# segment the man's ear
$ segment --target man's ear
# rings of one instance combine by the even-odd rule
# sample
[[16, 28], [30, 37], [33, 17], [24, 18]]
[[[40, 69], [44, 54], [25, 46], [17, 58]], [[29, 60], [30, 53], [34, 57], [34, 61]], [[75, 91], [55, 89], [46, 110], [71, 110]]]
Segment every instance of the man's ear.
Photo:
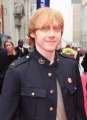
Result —
[[30, 35], [32, 38], [35, 38], [35, 33], [32, 32]]

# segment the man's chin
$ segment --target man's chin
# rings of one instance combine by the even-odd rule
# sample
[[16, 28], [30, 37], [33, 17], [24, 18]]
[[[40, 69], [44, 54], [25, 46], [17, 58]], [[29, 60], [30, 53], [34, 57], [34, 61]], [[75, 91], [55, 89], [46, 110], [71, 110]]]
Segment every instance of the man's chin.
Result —
[[46, 49], [47, 52], [54, 52], [56, 50], [54, 49]]

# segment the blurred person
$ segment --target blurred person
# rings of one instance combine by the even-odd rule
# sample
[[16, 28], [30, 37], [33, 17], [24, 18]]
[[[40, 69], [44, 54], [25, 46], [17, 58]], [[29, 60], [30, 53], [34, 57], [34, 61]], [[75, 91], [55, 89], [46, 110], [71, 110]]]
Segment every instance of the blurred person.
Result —
[[19, 41], [18, 39], [18, 46], [15, 48], [17, 55], [19, 58], [24, 56], [28, 54], [28, 49], [23, 46], [24, 42], [24, 41], [20, 39]]
[[2, 51], [4, 52], [0, 53], [0, 78], [1, 82], [0, 80], [0, 87], [1, 85], [0, 90], [0, 95], [1, 93], [3, 84], [4, 78], [5, 75], [9, 65], [16, 59], [17, 59], [17, 57], [14, 46], [13, 42], [11, 41], [11, 37], [7, 37], [8, 40], [5, 40], [4, 43], [4, 48], [2, 48]]
[[79, 65], [79, 63], [81, 55], [82, 57], [84, 52], [82, 48], [78, 47], [77, 50], [77, 54], [76, 59]]
[[66, 56], [76, 59], [77, 51], [75, 50], [71, 47], [70, 47], [66, 46], [68, 47], [62, 48], [61, 55], [62, 53], [65, 57]]
[[12, 63], [16, 58], [17, 60], [17, 55], [15, 49], [14, 43], [12, 42], [11, 38], [7, 38], [9, 39], [5, 41], [4, 44], [4, 48], [8, 49], [7, 50], [7, 56], [8, 54], [7, 61], [7, 68], [8, 66], [8, 65]]
[[85, 51], [81, 48], [77, 48], [77, 58], [76, 59], [79, 65], [79, 69], [80, 73], [83, 73], [84, 71], [84, 69], [82, 65], [82, 62], [85, 55]]
[[5, 72], [7, 61], [7, 50], [6, 49], [2, 47], [2, 40], [0, 36], [0, 93], [1, 95], [1, 90], [3, 82], [4, 76], [5, 76]]
[[87, 118], [87, 54], [86, 52], [83, 58], [82, 65], [84, 70], [85, 71], [81, 73], [81, 77], [83, 88], [84, 100], [84, 104], [86, 115]]
[[6, 74], [2, 91], [2, 94], [0, 100], [0, 119], [3, 120], [16, 120], [16, 118], [20, 118], [17, 120], [85, 120], [85, 115], [83, 103], [83, 99], [82, 88], [78, 66], [76, 60], [62, 55], [58, 52], [57, 53], [56, 48], [60, 45], [64, 27], [64, 21], [62, 16], [60, 12], [51, 8], [45, 7], [46, 8], [41, 8], [37, 10], [36, 11], [33, 15], [29, 21], [29, 34], [30, 40], [34, 47], [34, 51], [29, 55], [25, 56], [20, 59], [19, 59], [11, 64]]
[[81, 63], [83, 67], [85, 72], [87, 71], [87, 52], [86, 52], [83, 58], [83, 59], [82, 63]]

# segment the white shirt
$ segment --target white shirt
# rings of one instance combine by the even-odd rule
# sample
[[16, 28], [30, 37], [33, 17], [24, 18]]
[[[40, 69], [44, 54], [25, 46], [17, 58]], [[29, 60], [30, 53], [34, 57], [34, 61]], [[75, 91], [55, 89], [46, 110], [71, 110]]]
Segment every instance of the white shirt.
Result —
[[59, 85], [58, 80], [57, 83], [57, 94], [58, 92], [57, 97], [57, 111], [56, 120], [67, 120], [65, 111], [64, 106], [62, 95], [60, 86]]

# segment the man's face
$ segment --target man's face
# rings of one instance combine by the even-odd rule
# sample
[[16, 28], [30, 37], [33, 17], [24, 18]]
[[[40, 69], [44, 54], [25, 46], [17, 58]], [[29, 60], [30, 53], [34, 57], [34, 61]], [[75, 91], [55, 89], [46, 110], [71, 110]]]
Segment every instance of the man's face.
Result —
[[23, 47], [23, 42], [19, 42], [18, 45], [19, 47]]
[[45, 51], [46, 52], [54, 52], [55, 50], [58, 46], [59, 44], [60, 46], [61, 38], [61, 29], [57, 28], [59, 27], [53, 26], [55, 27], [49, 26], [51, 27], [44, 27], [40, 29], [37, 29], [35, 33], [35, 45], [37, 49], [41, 52]]

